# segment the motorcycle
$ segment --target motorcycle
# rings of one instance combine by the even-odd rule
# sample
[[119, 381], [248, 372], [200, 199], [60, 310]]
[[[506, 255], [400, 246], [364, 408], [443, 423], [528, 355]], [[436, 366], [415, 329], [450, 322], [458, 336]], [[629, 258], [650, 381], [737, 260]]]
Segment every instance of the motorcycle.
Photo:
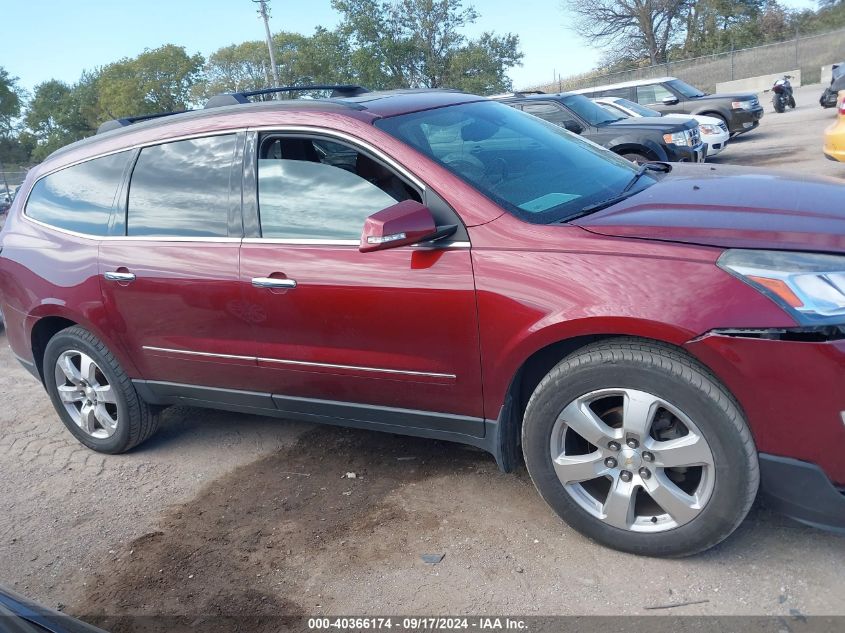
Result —
[[784, 75], [783, 78], [777, 80], [772, 88], [773, 96], [772, 101], [775, 112], [779, 113], [783, 113], [787, 107], [795, 108], [796, 104], [793, 93], [793, 89], [789, 80], [793, 77], [789, 75]]
[[836, 107], [838, 92], [845, 89], [845, 62], [837, 64], [833, 64], [831, 70], [831, 84], [825, 89], [820, 98], [819, 103], [824, 108], [831, 108]]

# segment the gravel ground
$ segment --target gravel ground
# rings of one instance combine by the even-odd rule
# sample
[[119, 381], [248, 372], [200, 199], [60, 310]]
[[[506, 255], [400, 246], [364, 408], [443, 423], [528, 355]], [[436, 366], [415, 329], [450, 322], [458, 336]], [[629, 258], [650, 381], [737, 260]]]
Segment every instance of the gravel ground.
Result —
[[[84, 449], [64, 430], [41, 387], [15, 361], [0, 337], [0, 431], [0, 583], [49, 605], [120, 629], [116, 615], [176, 614], [198, 619], [220, 613], [240, 614], [407, 613], [413, 614], [510, 613], [528, 615], [575, 614], [627, 615], [653, 613], [647, 608], [695, 601], [666, 611], [674, 614], [843, 615], [845, 538], [800, 526], [757, 506], [735, 535], [712, 551], [684, 561], [652, 560], [614, 552], [591, 543], [560, 522], [543, 504], [524, 472], [503, 476], [487, 454], [458, 445], [189, 408], [168, 409], [158, 435], [128, 456], [103, 456]], [[729, 147], [717, 162], [762, 165], [843, 177], [845, 166], [827, 161], [821, 155], [821, 132], [834, 116], [814, 103], [822, 88], [809, 86], [798, 91], [799, 110], [779, 115], [768, 110], [761, 127]], [[421, 554], [446, 554], [437, 566], [423, 563]]]

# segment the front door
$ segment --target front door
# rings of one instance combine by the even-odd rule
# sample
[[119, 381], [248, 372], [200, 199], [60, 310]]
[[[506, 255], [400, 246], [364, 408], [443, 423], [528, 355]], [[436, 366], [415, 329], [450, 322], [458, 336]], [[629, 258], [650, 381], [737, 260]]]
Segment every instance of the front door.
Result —
[[238, 275], [239, 246], [242, 235], [240, 214], [242, 149], [245, 135], [230, 134], [165, 143], [141, 149], [130, 179], [124, 236], [104, 240], [100, 246], [99, 267], [104, 301], [110, 321], [145, 380], [219, 388], [250, 389], [250, 371], [257, 371], [252, 349], [253, 337], [248, 311], [243, 308]]
[[374, 152], [337, 138], [288, 134], [262, 134], [257, 140], [258, 237], [245, 238], [241, 253], [241, 281], [253, 318], [256, 341], [255, 353], [261, 372], [259, 390], [274, 393], [277, 407], [293, 412], [352, 419], [368, 419], [387, 424], [434, 427], [447, 431], [479, 435], [483, 432], [480, 364], [476, 304], [469, 246], [462, 224], [457, 239], [437, 247], [410, 246], [368, 253], [357, 250], [365, 217], [404, 199], [415, 199], [429, 205], [439, 222], [461, 222], [445, 204], [411, 177], [387, 166]]

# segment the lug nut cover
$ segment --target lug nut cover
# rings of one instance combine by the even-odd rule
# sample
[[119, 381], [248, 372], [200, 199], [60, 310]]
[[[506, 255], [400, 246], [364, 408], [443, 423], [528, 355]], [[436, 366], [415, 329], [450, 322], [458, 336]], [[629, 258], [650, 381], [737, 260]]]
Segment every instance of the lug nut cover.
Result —
[[617, 461], [613, 457], [609, 457], [604, 460], [605, 465], [610, 468], [614, 468], [617, 464]]
[[633, 438], [631, 438], [627, 440], [627, 446], [633, 449], [634, 449], [638, 448], [639, 444], [637, 440]]
[[619, 443], [614, 441], [610, 441], [612, 442], [609, 442], [608, 447], [610, 450], [616, 451], [620, 450], [621, 447]]
[[622, 481], [626, 482], [630, 482], [632, 478], [632, 473], [628, 471], [624, 470], [620, 473], [620, 477]]
[[639, 475], [644, 479], [649, 479], [651, 475], [650, 471], [646, 468], [640, 468], [639, 471]]
[[645, 461], [650, 462], [654, 461], [654, 455], [650, 452], [646, 451], [642, 453], [642, 459]]

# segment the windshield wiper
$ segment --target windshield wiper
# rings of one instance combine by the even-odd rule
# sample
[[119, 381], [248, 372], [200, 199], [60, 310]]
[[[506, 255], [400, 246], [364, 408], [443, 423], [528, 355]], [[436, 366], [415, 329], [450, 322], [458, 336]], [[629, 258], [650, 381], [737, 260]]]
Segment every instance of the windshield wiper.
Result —
[[672, 170], [671, 164], [663, 162], [650, 162], [641, 164], [634, 175], [619, 194], [583, 208], [579, 211], [559, 221], [561, 223], [565, 223], [611, 206], [622, 201], [638, 192], [632, 192], [631, 190], [643, 175], [648, 171], [660, 171], [666, 173]]

